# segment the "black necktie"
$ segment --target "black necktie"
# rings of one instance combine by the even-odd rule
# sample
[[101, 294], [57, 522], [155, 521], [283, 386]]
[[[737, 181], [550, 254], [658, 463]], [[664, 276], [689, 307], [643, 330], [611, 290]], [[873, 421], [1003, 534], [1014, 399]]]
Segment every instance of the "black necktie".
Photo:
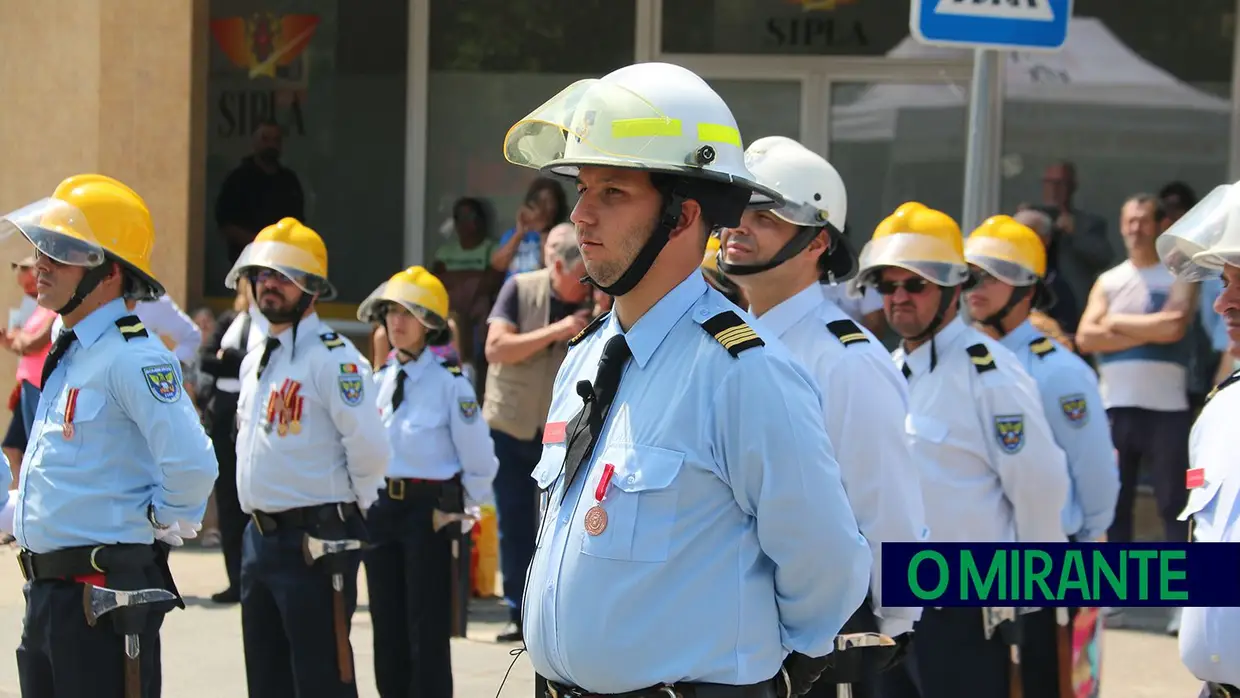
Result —
[[565, 473], [565, 483], [561, 498], [571, 485], [582, 463], [587, 461], [598, 439], [617, 391], [625, 364], [632, 353], [623, 335], [616, 335], [607, 341], [599, 363], [597, 375], [593, 383], [584, 380], [577, 383], [576, 390], [585, 403], [581, 411], [566, 427], [569, 439], [564, 465]]
[[407, 376], [403, 368], [398, 371], [396, 379], [396, 386], [392, 396], [391, 405], [392, 412], [395, 412], [403, 402], [405, 394], [404, 384]]
[[46, 384], [47, 379], [63, 357], [76, 337], [73, 331], [62, 329], [45, 360], [41, 376], [41, 386]]
[[902, 373], [906, 380], [911, 380], [912, 372], [910, 368], [907, 363], [902, 365]]
[[263, 373], [268, 364], [274, 350], [280, 346], [280, 341], [276, 338], [268, 337], [258, 366], [257, 376], [261, 379]]

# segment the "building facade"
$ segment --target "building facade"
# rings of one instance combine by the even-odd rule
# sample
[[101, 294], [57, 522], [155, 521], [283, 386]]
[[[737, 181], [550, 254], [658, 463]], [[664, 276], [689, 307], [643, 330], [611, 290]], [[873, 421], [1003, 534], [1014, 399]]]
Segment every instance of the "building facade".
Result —
[[[282, 162], [296, 173], [304, 191], [307, 222], [323, 234], [330, 252], [330, 276], [342, 293], [321, 313], [348, 331], [355, 307], [379, 282], [404, 265], [425, 262], [451, 234], [452, 203], [464, 195], [486, 200], [492, 237], [510, 227], [533, 172], [505, 163], [500, 147], [507, 128], [567, 84], [637, 61], [664, 61], [689, 66], [710, 82], [733, 107], [745, 142], [770, 134], [795, 137], [834, 162], [849, 186], [849, 235], [862, 243], [885, 214], [911, 198], [959, 216], [962, 206], [972, 52], [923, 47], [909, 38], [906, 0], [185, 0], [8, 0], [0, 5], [0, 87], [8, 108], [0, 112], [0, 148], [11, 165], [0, 170], [0, 203], [6, 210], [47, 194], [65, 174], [98, 170], [130, 182], [150, 202], [159, 232], [154, 266], [177, 300], [190, 307], [231, 303], [222, 281], [229, 264], [214, 213], [222, 180], [252, 151], [252, 130], [262, 121], [275, 119], [284, 132]], [[1203, 195], [1219, 182], [1240, 177], [1235, 81], [1237, 0], [1158, 0], [1076, 0], [1069, 40], [1060, 53], [1006, 53], [994, 195], [1000, 211], [1041, 203], [1044, 171], [1060, 159], [1075, 162], [1079, 184], [1075, 206], [1106, 218], [1117, 254], [1122, 251], [1116, 221], [1124, 197], [1182, 179]], [[16, 289], [0, 290], [0, 300], [12, 301]]]

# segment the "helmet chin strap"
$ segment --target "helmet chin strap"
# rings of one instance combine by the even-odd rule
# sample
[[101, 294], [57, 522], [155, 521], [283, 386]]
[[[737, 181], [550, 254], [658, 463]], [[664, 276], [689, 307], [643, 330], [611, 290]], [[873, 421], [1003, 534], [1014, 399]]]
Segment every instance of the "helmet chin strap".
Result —
[[72, 296], [62, 307], [56, 310], [57, 314], [63, 316], [76, 310], [90, 293], [105, 279], [111, 274], [115, 264], [105, 257], [104, 263], [94, 267], [88, 268], [76, 287]]
[[292, 324], [292, 334], [290, 348], [290, 362], [294, 356], [296, 344], [298, 327], [302, 318], [314, 299], [314, 295], [302, 291], [298, 301], [291, 310], [269, 310], [262, 308], [257, 298], [257, 285], [251, 282], [251, 291], [252, 299], [262, 315], [273, 325], [282, 324]]
[[[717, 255], [717, 265], [722, 272], [730, 276], [745, 276], [760, 273], [777, 267], [803, 251], [821, 231], [826, 230], [829, 238], [835, 234], [834, 227], [829, 225], [821, 227], [799, 226], [794, 236], [777, 251], [767, 262], [748, 265], [725, 263], [722, 246]], [[831, 254], [830, 249], [823, 254]]]
[[980, 321], [985, 325], [995, 330], [999, 337], [1006, 336], [1007, 332], [1003, 328], [1002, 322], [1021, 301], [1030, 295], [1033, 286], [1015, 286], [1009, 300], [997, 311]]
[[935, 340], [937, 333], [944, 321], [947, 312], [956, 300], [956, 287], [941, 287], [940, 299], [935, 316], [922, 332], [912, 337], [906, 337], [905, 341], [921, 342], [928, 338], [930, 342], [930, 360], [929, 367], [932, 372], [937, 365], [937, 351]]
[[606, 286], [600, 284], [587, 275], [580, 280], [597, 288], [614, 297], [622, 296], [630, 292], [644, 277], [670, 239], [670, 233], [678, 225], [683, 203], [688, 199], [673, 186], [670, 191], [664, 192], [662, 210], [653, 231], [638, 253], [634, 260], [615, 282]]

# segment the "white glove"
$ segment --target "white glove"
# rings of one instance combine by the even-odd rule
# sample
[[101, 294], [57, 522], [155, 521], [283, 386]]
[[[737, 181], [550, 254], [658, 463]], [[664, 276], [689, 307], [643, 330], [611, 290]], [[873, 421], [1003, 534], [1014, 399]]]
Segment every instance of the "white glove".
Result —
[[467, 501], [464, 508], [464, 513], [468, 518], [461, 522], [461, 528], [462, 534], [469, 534], [476, 522], [480, 521], [482, 517], [481, 508], [477, 505]]
[[6, 503], [0, 510], [0, 531], [11, 534], [14, 532], [14, 525], [15, 509], [17, 501], [17, 490], [8, 491], [8, 498]]
[[193, 523], [183, 520], [177, 520], [165, 529], [155, 529], [155, 535], [156, 539], [174, 547], [179, 547], [183, 545], [185, 540], [190, 540], [196, 538], [201, 528], [201, 523]]

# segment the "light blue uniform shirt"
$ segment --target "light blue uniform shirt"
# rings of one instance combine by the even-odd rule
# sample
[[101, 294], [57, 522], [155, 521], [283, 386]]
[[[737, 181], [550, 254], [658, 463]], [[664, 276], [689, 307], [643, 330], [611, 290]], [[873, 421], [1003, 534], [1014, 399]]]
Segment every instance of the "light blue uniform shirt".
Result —
[[[1062, 515], [1065, 534], [1091, 542], [1105, 533], [1111, 525], [1120, 487], [1115, 451], [1094, 371], [1078, 356], [1046, 339], [1027, 320], [999, 341], [1013, 352], [1038, 385], [1045, 413], [1056, 442], [1066, 455], [1069, 477], [1069, 496]], [[1040, 356], [1034, 351], [1035, 345], [1042, 348], [1048, 341], [1053, 350]]]
[[[153, 503], [157, 520], [166, 525], [178, 520], [200, 523], [219, 468], [209, 439], [202, 427], [196, 410], [182, 388], [180, 362], [153, 336], [125, 338], [116, 321], [131, 314], [119, 298], [101, 307], [72, 327], [77, 338], [45, 382], [20, 474], [14, 534], [21, 546], [37, 554], [69, 547], [114, 543], [150, 544], [155, 533], [147, 517], [147, 506]], [[72, 437], [65, 436], [64, 424], [70, 389], [78, 389], [72, 416]]]
[[[1235, 425], [1240, 417], [1240, 384], [1233, 384], [1218, 392], [1205, 406], [1192, 430], [1189, 446], [1190, 468], [1204, 469], [1204, 484], [1192, 490], [1180, 520], [1193, 516], [1194, 541], [1201, 543], [1240, 543], [1240, 469], [1236, 457]], [[1240, 685], [1240, 608], [1230, 607], [1183, 608], [1179, 640], [1180, 657], [1186, 668], [1200, 680]]]
[[[554, 681], [609, 695], [679, 681], [747, 685], [774, 678], [789, 650], [820, 658], [830, 652], [835, 635], [865, 598], [872, 558], [847, 500], [824, 421], [818, 388], [783, 345], [715, 291], [695, 271], [651, 308], [625, 334], [612, 314], [570, 350], [556, 377], [542, 457], [533, 474], [541, 489], [549, 492], [526, 587], [523, 614], [525, 642], [537, 673]], [[566, 447], [560, 426], [578, 414], [583, 404], [575, 389], [578, 380], [593, 380], [606, 341], [623, 333], [632, 352], [600, 440], [565, 494], [562, 473]], [[749, 322], [766, 344], [731, 355], [702, 324], [727, 311]], [[614, 471], [602, 505], [609, 518], [600, 535], [587, 535], [583, 521], [608, 463]]]
[[[460, 374], [459, 369], [451, 370], [431, 350], [423, 350], [417, 359], [402, 364], [395, 358], [390, 359], [376, 374], [376, 401], [391, 448], [391, 458], [387, 471], [388, 477], [448, 480], [460, 473], [468, 504], [484, 505], [494, 503], [492, 484], [498, 465], [488, 425], [482, 418], [472, 383]], [[405, 372], [403, 401], [396, 410], [392, 410], [392, 398], [397, 386], [397, 378], [401, 370]]]

